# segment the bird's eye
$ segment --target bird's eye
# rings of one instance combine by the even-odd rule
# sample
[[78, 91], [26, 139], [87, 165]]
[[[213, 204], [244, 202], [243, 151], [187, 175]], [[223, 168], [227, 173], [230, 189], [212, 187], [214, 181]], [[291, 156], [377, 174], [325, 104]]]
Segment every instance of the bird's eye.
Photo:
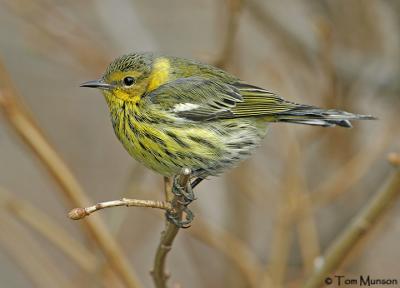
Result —
[[128, 76], [124, 78], [123, 81], [124, 85], [127, 86], [131, 86], [135, 83], [135, 79], [133, 77], [129, 76]]

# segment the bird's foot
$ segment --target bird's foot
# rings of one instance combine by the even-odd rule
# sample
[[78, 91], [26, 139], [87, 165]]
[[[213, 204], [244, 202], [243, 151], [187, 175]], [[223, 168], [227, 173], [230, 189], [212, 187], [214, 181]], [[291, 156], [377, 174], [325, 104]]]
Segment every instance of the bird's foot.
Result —
[[[191, 184], [188, 178], [185, 184], [182, 184], [182, 175], [176, 175], [173, 180], [172, 192], [175, 196], [172, 202], [172, 208], [166, 212], [166, 217], [169, 222], [175, 225], [179, 228], [188, 228], [194, 217], [193, 213], [187, 206], [196, 199], [192, 189]], [[189, 174], [186, 174], [187, 178]]]
[[182, 212], [177, 212], [176, 209], [172, 209], [167, 211], [165, 215], [168, 221], [173, 224], [179, 228], [188, 228], [192, 225], [189, 224], [193, 221], [194, 217], [193, 213], [188, 207], [184, 206], [181, 211]]
[[174, 181], [172, 189], [172, 193], [176, 196], [180, 198], [178, 201], [181, 205], [187, 206], [188, 205], [195, 200], [196, 200], [193, 190], [189, 182], [186, 186], [187, 187], [182, 187], [179, 182], [179, 178], [178, 177], [174, 177]]

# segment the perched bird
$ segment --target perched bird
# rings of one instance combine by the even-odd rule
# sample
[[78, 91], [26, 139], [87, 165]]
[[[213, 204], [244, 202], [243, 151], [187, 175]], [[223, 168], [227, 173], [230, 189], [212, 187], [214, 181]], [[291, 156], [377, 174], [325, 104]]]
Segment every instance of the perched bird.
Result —
[[367, 115], [359, 115], [332, 109], [327, 110], [308, 105], [298, 104], [285, 100], [271, 91], [249, 84], [218, 68], [190, 60], [149, 53], [135, 53], [120, 57], [113, 61], [100, 79], [83, 83], [81, 87], [101, 88], [109, 108], [113, 127], [116, 135], [131, 156], [151, 169], [165, 176], [177, 175], [184, 168], [190, 168], [192, 172], [192, 187], [208, 176], [216, 175], [230, 168], [250, 155], [267, 133], [267, 125], [272, 122], [285, 122], [329, 127], [334, 126], [351, 127], [350, 120], [374, 119]]

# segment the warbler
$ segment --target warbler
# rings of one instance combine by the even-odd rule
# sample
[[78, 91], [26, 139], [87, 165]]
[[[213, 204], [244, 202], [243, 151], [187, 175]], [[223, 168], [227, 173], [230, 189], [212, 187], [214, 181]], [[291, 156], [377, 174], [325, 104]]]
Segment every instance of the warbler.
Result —
[[208, 176], [217, 175], [234, 166], [250, 155], [261, 142], [267, 132], [267, 126], [273, 122], [285, 122], [329, 127], [334, 126], [351, 127], [350, 120], [375, 119], [369, 115], [360, 115], [332, 109], [327, 110], [308, 105], [298, 104], [284, 99], [269, 90], [249, 84], [222, 70], [212, 66], [191, 60], [151, 53], [134, 53], [117, 58], [110, 64], [100, 79], [83, 83], [81, 87], [101, 88], [109, 108], [113, 127], [116, 135], [131, 156], [149, 168], [165, 176], [177, 175], [184, 167], [192, 170], [192, 187]]

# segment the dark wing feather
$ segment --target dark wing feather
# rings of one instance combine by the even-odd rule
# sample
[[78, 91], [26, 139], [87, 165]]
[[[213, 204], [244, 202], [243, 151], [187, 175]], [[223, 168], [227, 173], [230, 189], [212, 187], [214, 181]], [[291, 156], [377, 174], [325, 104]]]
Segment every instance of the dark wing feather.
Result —
[[287, 101], [272, 92], [259, 87], [254, 86], [243, 82], [237, 82], [232, 85], [238, 89], [243, 98], [243, 102], [239, 103], [232, 109], [232, 113], [237, 117], [265, 116], [274, 115], [281, 113], [287, 112], [300, 106], [303, 106], [298, 104]]
[[153, 104], [160, 105], [161, 109], [174, 113], [178, 116], [197, 121], [206, 120], [210, 120], [218, 118], [224, 118], [235, 117], [230, 110], [243, 100], [238, 88], [214, 79], [206, 79], [199, 77], [189, 77], [187, 78], [181, 78], [163, 85], [153, 91], [147, 96]]
[[[237, 82], [233, 84], [227, 84], [221, 81], [214, 79], [205, 79], [201, 77], [190, 77], [186, 78], [181, 78], [163, 85], [151, 92], [148, 96], [152, 103], [160, 105], [162, 109], [167, 110], [174, 113], [178, 116], [197, 121], [206, 120], [264, 116], [273, 115], [291, 110], [299, 105], [284, 100], [275, 94], [264, 89], [241, 82]], [[183, 109], [187, 103], [195, 105], [187, 106], [188, 109]]]

